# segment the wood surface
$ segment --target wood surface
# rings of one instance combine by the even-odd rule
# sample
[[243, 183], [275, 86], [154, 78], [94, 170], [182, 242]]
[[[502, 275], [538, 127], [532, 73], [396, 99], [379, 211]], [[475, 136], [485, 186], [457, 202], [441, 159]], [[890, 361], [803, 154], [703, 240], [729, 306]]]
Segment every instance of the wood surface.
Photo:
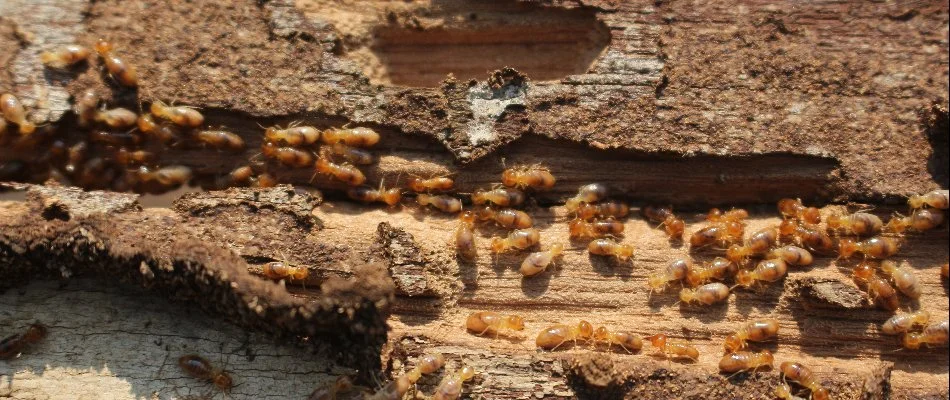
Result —
[[[645, 278], [688, 252], [638, 216], [627, 220], [625, 241], [637, 246], [633, 262], [621, 265], [591, 256], [566, 239], [567, 212], [558, 204], [581, 184], [599, 181], [636, 206], [653, 202], [675, 203], [694, 231], [708, 205], [744, 205], [752, 212], [749, 231], [778, 222], [773, 201], [796, 196], [817, 203], [866, 202], [884, 217], [908, 194], [947, 186], [948, 2], [884, 3], [838, 2], [731, 3], [571, 1], [411, 2], [302, 0], [257, 2], [65, 1], [0, 3], [0, 91], [17, 93], [33, 109], [32, 120], [68, 125], [68, 97], [90, 88], [127, 107], [162, 99], [201, 107], [211, 125], [234, 130], [250, 145], [245, 154], [233, 155], [198, 149], [169, 153], [166, 160], [212, 173], [226, 172], [259, 151], [260, 127], [302, 120], [320, 127], [363, 124], [381, 131], [380, 161], [366, 170], [369, 181], [394, 184], [410, 176], [453, 175], [462, 193], [493, 184], [505, 165], [542, 163], [560, 178], [555, 190], [537, 194], [528, 209], [542, 232], [542, 244], [563, 243], [569, 248], [554, 270], [526, 280], [516, 272], [524, 253], [493, 259], [486, 250], [488, 237], [502, 231], [481, 227], [476, 263], [456, 263], [451, 244], [456, 219], [409, 205], [396, 209], [361, 206], [346, 200], [337, 185], [306, 170], [277, 170], [280, 179], [322, 191], [312, 205], [313, 227], [299, 226], [300, 217], [243, 200], [254, 190], [184, 198], [169, 209], [126, 210], [116, 222], [141, 221], [142, 238], [111, 237], [106, 243], [189, 240], [205, 251], [231, 253], [218, 262], [195, 256], [193, 265], [215, 272], [223, 264], [240, 266], [256, 277], [264, 263], [283, 259], [310, 268], [307, 284], [267, 285], [268, 299], [327, 300], [320, 286], [333, 279], [357, 282], [367, 274], [353, 266], [383, 264], [394, 279], [396, 302], [378, 310], [391, 327], [379, 357], [383, 371], [360, 369], [352, 347], [283, 338], [227, 313], [201, 312], [225, 304], [193, 295], [178, 297], [115, 283], [118, 276], [136, 276], [124, 257], [58, 284], [48, 280], [59, 267], [42, 265], [43, 253], [7, 252], [3, 272], [41, 279], [0, 293], [2, 336], [38, 319], [52, 326], [49, 339], [12, 362], [0, 361], [0, 395], [15, 398], [180, 398], [210, 393], [209, 386], [182, 376], [174, 358], [192, 350], [227, 365], [238, 385], [226, 398], [302, 398], [317, 385], [348, 374], [371, 386], [411, 367], [422, 354], [439, 351], [448, 356], [448, 371], [465, 362], [480, 373], [465, 389], [467, 398], [768, 398], [780, 379], [774, 370], [730, 377], [716, 373], [722, 339], [748, 318], [771, 317], [781, 321], [780, 340], [763, 346], [776, 354], [776, 361], [797, 360], [813, 368], [836, 398], [947, 398], [950, 364], [947, 346], [910, 352], [877, 330], [888, 314], [869, 305], [849, 277], [851, 265], [821, 256], [813, 267], [792, 270], [784, 281], [760, 291], [737, 290], [724, 305], [705, 307], [678, 305], [673, 291], [649, 297]], [[649, 345], [639, 354], [597, 351], [581, 346], [545, 353], [533, 348], [534, 335], [545, 326], [582, 320], [643, 335], [663, 332], [698, 345], [700, 361], [684, 364], [652, 357]], [[135, 94], [118, 90], [102, 77], [95, 62], [71, 76], [44, 75], [34, 61], [39, 51], [71, 41], [90, 43], [100, 37], [109, 37], [140, 70], [141, 86]], [[925, 289], [919, 304], [903, 303], [946, 319], [948, 286], [936, 272], [948, 260], [947, 226], [910, 239], [897, 258], [915, 268]], [[526, 318], [527, 330], [513, 338], [481, 338], [462, 329], [467, 313], [484, 310], [516, 313]], [[32, 203], [2, 202], [3, 221], [29, 221]], [[101, 227], [109, 220], [76, 215], [75, 227]], [[420, 393], [431, 394], [443, 373], [420, 380]], [[0, 162], [29, 156], [0, 148]], [[55, 220], [36, 223], [39, 241], [42, 229], [65, 226]], [[162, 221], [171, 222], [180, 238], [168, 238]], [[372, 338], [346, 333], [347, 338], [374, 344]], [[104, 251], [104, 265], [117, 254], [152, 255]], [[456, 78], [439, 79], [440, 71], [455, 71]]]

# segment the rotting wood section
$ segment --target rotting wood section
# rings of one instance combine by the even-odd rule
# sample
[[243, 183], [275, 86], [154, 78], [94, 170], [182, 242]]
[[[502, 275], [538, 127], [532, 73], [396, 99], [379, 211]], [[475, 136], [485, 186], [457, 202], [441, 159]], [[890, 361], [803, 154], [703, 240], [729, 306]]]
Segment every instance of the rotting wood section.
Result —
[[[371, 181], [456, 173], [462, 192], [491, 183], [500, 171], [502, 156], [510, 164], [540, 162], [554, 169], [562, 183], [541, 201], [549, 205], [584, 183], [605, 181], [625, 198], [681, 204], [761, 203], [785, 196], [842, 200], [896, 200], [896, 196], [946, 185], [948, 4], [783, 3], [767, 5], [726, 3], [565, 1], [527, 3], [537, 7], [584, 8], [609, 28], [612, 42], [587, 72], [555, 82], [537, 81], [511, 70], [499, 70], [483, 82], [448, 81], [431, 88], [378, 87], [370, 84], [346, 45], [345, 24], [319, 12], [325, 4], [317, 0], [220, 3], [208, 0], [184, 4], [134, 0], [82, 3], [89, 9], [59, 8], [72, 18], [83, 15], [80, 42], [108, 36], [143, 73], [138, 100], [171, 100], [202, 107], [211, 126], [222, 125], [241, 134], [256, 153], [262, 131], [254, 124], [284, 124], [301, 118], [324, 128], [352, 122], [373, 126], [383, 132], [382, 160], [367, 173]], [[234, 191], [205, 212], [133, 211], [156, 223], [170, 217], [175, 226], [212, 247], [229, 249], [244, 257], [248, 271], [257, 271], [264, 262], [283, 259], [312, 266], [312, 280], [288, 290], [307, 298], [327, 279], [359, 277], [345, 260], [372, 261], [379, 253], [381, 221], [412, 236], [424, 257], [439, 257], [423, 266], [386, 262], [392, 272], [404, 272], [405, 292], [417, 293], [411, 282], [427, 282], [424, 297], [398, 297], [387, 360], [397, 369], [427, 350], [445, 351], [455, 367], [461, 358], [483, 371], [468, 391], [494, 398], [563, 397], [590, 392], [589, 397], [704, 397], [704, 388], [735, 396], [759, 396], [775, 383], [773, 374], [728, 382], [714, 374], [720, 340], [745, 316], [777, 315], [784, 331], [777, 358], [797, 358], [813, 366], [837, 394], [880, 393], [872, 383], [885, 380], [893, 398], [947, 398], [947, 352], [893, 352], [894, 342], [875, 333], [885, 314], [871, 309], [835, 263], [823, 258], [815, 268], [792, 272], [783, 291], [774, 287], [762, 294], [741, 292], [725, 307], [702, 309], [673, 306], [669, 295], [644, 303], [646, 276], [686, 250], [669, 246], [660, 233], [636, 218], [626, 225], [639, 250], [635, 265], [626, 270], [570, 250], [556, 273], [523, 282], [513, 269], [519, 257], [504, 257], [494, 264], [483, 255], [475, 265], [455, 265], [447, 246], [455, 220], [421, 212], [404, 213], [365, 208], [334, 200], [317, 210], [321, 230], [297, 227], [298, 217], [250, 202], [226, 200], [248, 191]], [[646, 333], [664, 330], [697, 342], [705, 355], [696, 366], [653, 361], [643, 355], [611, 354], [613, 362], [585, 361], [586, 349], [540, 354], [525, 342], [496, 341], [468, 336], [459, 328], [467, 312], [484, 309], [515, 310], [529, 316], [529, 334], [551, 323], [590, 318], [614, 328]], [[11, 60], [29, 56], [22, 34], [40, 29], [61, 32], [55, 24], [38, 27], [11, 13], [24, 13], [18, 2], [3, 2], [14, 9], [0, 24], [0, 91], [14, 90], [36, 107], [44, 101], [9, 77], [37, 75]], [[946, 286], [937, 280], [935, 266], [947, 259], [947, 230], [943, 228], [915, 241], [900, 257], [910, 261], [925, 280], [925, 307], [947, 315]], [[212, 171], [228, 171], [234, 156], [185, 150], [169, 159]], [[113, 90], [93, 64], [76, 79], [63, 82], [71, 94], [91, 87], [108, 96]], [[532, 208], [548, 238], [564, 239], [564, 210]], [[408, 11], [385, 22], [410, 27], [420, 16]], [[280, 177], [289, 182], [308, 182], [311, 171], [286, 171]], [[365, 12], [385, 13], [385, 2], [366, 2]], [[574, 366], [574, 358], [601, 366], [592, 372]], [[134, 108], [137, 101], [125, 92], [113, 100]], [[774, 220], [760, 208], [755, 213], [758, 226]], [[420, 388], [430, 394], [438, 378], [426, 378]], [[171, 228], [158, 226], [147, 238], [158, 239]], [[605, 391], [588, 387], [616, 381]], [[318, 177], [317, 187], [335, 187]], [[436, 17], [443, 26], [454, 18]], [[0, 148], [0, 160], [12, 154]]]
[[[779, 195], [821, 199], [888, 200], [946, 184], [944, 151], [927, 143], [945, 143], [945, 130], [928, 142], [932, 106], [946, 119], [948, 76], [947, 4], [881, 5], [864, 3], [741, 5], [724, 2], [695, 7], [679, 2], [524, 2], [534, 8], [555, 8], [592, 14], [610, 31], [610, 42], [586, 73], [573, 75], [556, 82], [534, 81], [514, 70], [498, 70], [484, 81], [461, 82], [449, 79], [436, 88], [412, 88], [370, 85], [358, 62], [347, 56], [372, 42], [357, 35], [374, 32], [373, 27], [353, 32], [346, 14], [317, 0], [221, 3], [210, 1], [170, 4], [141, 0], [94, 2], [84, 14], [85, 31], [74, 35], [83, 44], [107, 36], [139, 70], [142, 80], [138, 93], [118, 93], [115, 102], [136, 108], [139, 101], [163, 100], [195, 105], [209, 112], [208, 124], [238, 131], [256, 153], [261, 132], [254, 123], [267, 125], [301, 119], [322, 126], [356, 123], [378, 127], [396, 141], [425, 136], [426, 155], [391, 147], [392, 158], [410, 160], [435, 158], [439, 165], [415, 164], [397, 173], [384, 163], [370, 171], [370, 179], [388, 178], [391, 183], [399, 173], [434, 174], [443, 171], [488, 175], [498, 163], [487, 159], [507, 149], [518, 151], [538, 137], [552, 139], [571, 150], [618, 149], [623, 169], [654, 160], [682, 163], [695, 170], [716, 169], [722, 161], [761, 157], [782, 166], [787, 158], [824, 167], [815, 185], [794, 193], [800, 174], [788, 167], [789, 176], [723, 176], [740, 187], [755, 187], [767, 180], [788, 186]], [[437, 1], [417, 9], [390, 9], [389, 2], [364, 1], [361, 10], [367, 14], [381, 14], [379, 29], [392, 25], [413, 29], [469, 29], [452, 1]], [[65, 86], [73, 95], [91, 87], [108, 98], [113, 94], [95, 62]], [[199, 170], [222, 172], [234, 167], [231, 157], [209, 157], [207, 152], [199, 158], [182, 158]], [[4, 41], [18, 41], [14, 32], [39, 28], [8, 21]], [[541, 151], [528, 151], [537, 157], [510, 158], [511, 163], [539, 161], [559, 166]], [[29, 91], [0, 80], [0, 90]], [[288, 174], [287, 182], [303, 183], [305, 174]], [[727, 185], [720, 189], [741, 196], [742, 191]], [[647, 191], [646, 200], [666, 200]], [[232, 26], [241, 26], [240, 34], [232, 34]], [[17, 155], [0, 152], [0, 160]], [[500, 11], [510, 2], [498, 1]], [[10, 6], [14, 16], [21, 8]]]
[[[425, 352], [445, 352], [451, 369], [463, 363], [474, 366], [481, 374], [466, 390], [474, 396], [498, 398], [569, 398], [576, 395], [591, 398], [707, 398], [709, 393], [721, 393], [723, 398], [759, 398], [772, 391], [777, 381], [774, 371], [728, 378], [716, 373], [723, 338], [741, 321], [762, 315], [780, 319], [780, 340], [762, 346], [776, 353], [777, 361], [798, 360], [814, 368], [834, 394], [850, 398], [939, 398], [946, 396], [948, 356], [944, 347], [914, 352], [897, 350], [896, 338], [879, 335], [877, 327], [889, 314], [874, 309], [849, 278], [848, 263], [820, 257], [813, 267], [791, 270], [783, 285], [771, 285], [761, 292], [738, 290], [725, 305], [702, 307], [678, 305], [673, 292], [649, 296], [645, 279], [673, 259], [688, 253], [685, 248], [671, 246], [662, 232], [638, 217], [626, 222], [626, 237], [636, 239], [638, 251], [632, 264], [620, 264], [590, 256], [577, 247], [569, 247], [555, 269], [532, 279], [522, 279], [515, 268], [522, 259], [515, 255], [492, 257], [486, 251], [487, 237], [500, 232], [486, 226], [479, 235], [480, 255], [474, 264], [456, 264], [450, 242], [456, 219], [411, 208], [396, 212], [338, 202], [317, 205], [310, 215], [320, 227], [304, 236], [291, 229], [303, 204], [285, 200], [291, 189], [281, 188], [264, 194], [248, 189], [192, 195], [178, 202], [177, 213], [157, 208], [116, 214], [115, 221], [135, 220], [139, 231], [151, 233], [140, 241], [162, 243], [171, 219], [176, 229], [241, 263], [239, 255], [252, 263], [244, 268], [257, 274], [262, 263], [278, 258], [309, 267], [313, 273], [307, 282], [285, 285], [295, 302], [320, 301], [329, 282], [348, 276], [349, 285], [368, 280], [366, 273], [348, 266], [370, 260], [385, 263], [393, 274], [403, 274], [396, 284], [426, 282], [422, 296], [397, 295], [382, 361], [392, 374], [404, 370]], [[550, 324], [575, 322], [580, 319], [643, 335], [660, 332], [690, 340], [702, 351], [699, 362], [686, 365], [652, 358], [649, 346], [640, 354], [593, 352], [584, 346], [543, 353], [534, 348], [533, 335]], [[947, 284], [938, 277], [939, 264], [947, 260], [948, 229], [944, 228], [911, 238], [897, 258], [915, 268], [925, 289], [918, 306], [941, 316], [948, 313]], [[461, 328], [468, 313], [483, 310], [518, 313], [526, 318], [528, 327], [522, 335], [499, 339], [475, 337]], [[566, 214], [562, 208], [529, 208], [541, 230], [544, 244], [566, 241]], [[24, 214], [53, 203], [34, 196], [26, 203], [4, 203], [4, 214], [24, 219]], [[4, 273], [38, 273], [6, 244], [5, 257], [13, 256]], [[778, 221], [770, 212], [754, 210], [750, 230]], [[284, 320], [279, 314], [267, 313], [250, 326], [258, 328]], [[281, 286], [259, 283], [272, 289], [261, 298], [288, 296]], [[63, 225], [64, 220], [32, 218], [38, 227]], [[423, 379], [419, 389], [430, 394], [439, 376]], [[212, 303], [203, 295], [198, 302], [215, 310], [234, 305]], [[688, 232], [698, 228], [701, 218], [687, 216]], [[124, 262], [108, 263], [105, 255], [101, 268], [129, 266]], [[314, 322], [330, 327], [325, 315], [317, 313]], [[179, 281], [171, 271], [154, 279]], [[4, 243], [20, 243], [16, 237], [4, 235]], [[56, 248], [64, 254], [73, 254], [70, 246]], [[403, 249], [398, 256], [382, 248]], [[318, 349], [325, 349], [320, 340], [311, 343]], [[38, 254], [26, 253], [26, 259], [35, 260]], [[139, 274], [138, 268], [129, 267], [133, 276]], [[355, 288], [346, 293], [366, 294]], [[270, 234], [266, 226], [279, 227]], [[78, 217], [65, 222], [82, 223]]]
[[[307, 337], [312, 341], [327, 341], [340, 347], [341, 362], [371, 371], [378, 363], [378, 352], [386, 337], [385, 323], [392, 300], [392, 283], [381, 265], [359, 264], [349, 268], [362, 279], [352, 280], [330, 277], [322, 281], [306, 300], [295, 297], [279, 286], [250, 275], [245, 261], [234, 252], [222, 246], [225, 241], [209, 241], [193, 233], [194, 229], [180, 215], [161, 209], [142, 210], [136, 203], [136, 196], [104, 193], [85, 193], [73, 188], [32, 187], [26, 203], [4, 203], [0, 234], [0, 259], [5, 267], [0, 272], [2, 290], [36, 277], [65, 279], [75, 275], [90, 275], [137, 284], [174, 300], [186, 301], [213, 315], [218, 315], [248, 328], [268, 333], [279, 338]], [[298, 194], [288, 187], [281, 187], [262, 193], [256, 191], [254, 201], [276, 211], [277, 216], [253, 210], [255, 217], [272, 219], [269, 224], [243, 226], [279, 226], [274, 220], [302, 202], [312, 206], [320, 202], [306, 194]], [[191, 210], [197, 214], [210, 207], [223, 212], [237, 203], [235, 195], [227, 201], [209, 205], [213, 200], [195, 204]], [[292, 220], [284, 223], [309, 229], [309, 225]]]

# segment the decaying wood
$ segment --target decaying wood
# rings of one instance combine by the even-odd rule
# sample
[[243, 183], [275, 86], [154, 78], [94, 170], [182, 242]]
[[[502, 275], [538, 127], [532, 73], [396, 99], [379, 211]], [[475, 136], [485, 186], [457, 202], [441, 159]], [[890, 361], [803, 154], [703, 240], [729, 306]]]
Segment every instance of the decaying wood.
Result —
[[[396, 183], [400, 177], [453, 174], [462, 193], [494, 183], [504, 165], [543, 163], [554, 171], [561, 183], [529, 209], [543, 232], [543, 243], [566, 242], [566, 211], [552, 206], [586, 182], [606, 182], [621, 199], [682, 205], [755, 203], [751, 230], [777, 221], [769, 203], [781, 197], [845, 201], [898, 202], [906, 194], [947, 186], [948, 3], [881, 4], [856, 2], [755, 4], [592, 0], [570, 1], [413, 2], [306, 0], [164, 2], [147, 0], [54, 2], [0, 1], [0, 90], [25, 98], [37, 123], [60, 122], [58, 133], [73, 135], [66, 96], [92, 88], [115, 104], [137, 109], [139, 102], [170, 101], [202, 107], [209, 125], [240, 133], [250, 148], [241, 156], [192, 148], [165, 155], [167, 163], [183, 163], [205, 173], [224, 173], [259, 151], [262, 126], [301, 120], [320, 127], [360, 124], [380, 130], [379, 163], [366, 170], [369, 181]], [[554, 271], [526, 281], [515, 271], [521, 256], [490, 257], [484, 248], [492, 229], [481, 230], [477, 262], [457, 264], [449, 243], [455, 219], [411, 208], [390, 210], [357, 206], [340, 198], [339, 186], [319, 176], [310, 185], [326, 190], [308, 203], [303, 192], [236, 190], [184, 197], [170, 210], [141, 208], [130, 198], [37, 188], [28, 203], [0, 202], [0, 278], [0, 288], [19, 284], [25, 279], [81, 275], [61, 290], [44, 281], [2, 293], [4, 326], [22, 326], [37, 318], [54, 325], [49, 341], [15, 361], [0, 364], [0, 394], [20, 398], [112, 395], [117, 398], [197, 395], [208, 387], [182, 377], [172, 361], [186, 348], [226, 361], [241, 384], [230, 397], [303, 396], [315, 384], [345, 373], [371, 383], [380, 338], [366, 333], [382, 326], [390, 289], [397, 293], [382, 361], [388, 375], [406, 369], [424, 352], [443, 351], [453, 369], [464, 361], [481, 372], [466, 390], [474, 398], [765, 398], [778, 381], [774, 371], [727, 378], [716, 373], [721, 340], [746, 318], [770, 316], [781, 320], [781, 340], [766, 345], [779, 361], [798, 360], [814, 368], [835, 395], [845, 398], [947, 398], [949, 360], [946, 348], [902, 352], [876, 328], [888, 315], [873, 308], [848, 278], [848, 264], [825, 258], [761, 292], [740, 291], [723, 306], [701, 308], [676, 304], [673, 294], [647, 296], [646, 277], [687, 252], [640, 218], [626, 222], [627, 240], [638, 247], [634, 262], [621, 266], [570, 247]], [[586, 31], [593, 45], [589, 68], [571, 73], [579, 47], [539, 59], [558, 64], [559, 79], [492, 65], [479, 72], [467, 67], [438, 84], [413, 69], [447, 68], [489, 56], [411, 56], [433, 38], [483, 44], [477, 37], [505, 38], [508, 51], [528, 51]], [[659, 332], [690, 339], [703, 353], [698, 363], [682, 365], [640, 354], [596, 353], [578, 347], [550, 353], [534, 350], [533, 334], [547, 325], [581, 319], [644, 335]], [[138, 92], [118, 91], [95, 60], [71, 73], [44, 74], [35, 61], [39, 51], [74, 41], [87, 44], [107, 37], [141, 73]], [[898, 258], [917, 270], [925, 288], [919, 306], [942, 316], [948, 315], [947, 284], [938, 279], [937, 266], [948, 259], [947, 227], [911, 239]], [[468, 312], [488, 309], [523, 314], [529, 326], [522, 337], [497, 339], [469, 336], [461, 327]], [[275, 348], [256, 335], [245, 347], [274, 356], [249, 360], [235, 342], [244, 331], [215, 321], [219, 316], [272, 335], [318, 336], [304, 348]], [[269, 285], [256, 278], [263, 264], [278, 259], [309, 266], [312, 277], [302, 284]], [[146, 304], [106, 283], [118, 278], [150, 287], [159, 296]], [[281, 181], [310, 184], [312, 170], [279, 170]], [[147, 280], [140, 262], [177, 267]], [[20, 149], [1, 148], [0, 162], [31, 156]], [[430, 394], [441, 376], [423, 378], [418, 389]], [[169, 347], [129, 345], [158, 335]], [[327, 358], [340, 360], [360, 371], [330, 367]], [[328, 311], [360, 304], [365, 314]], [[291, 311], [325, 306], [311, 318]], [[245, 314], [254, 299], [267, 312]], [[386, 264], [394, 286], [378, 276]], [[196, 305], [212, 314], [182, 314]], [[144, 354], [135, 365], [122, 363], [132, 354]], [[414, 78], [426, 87], [397, 86]], [[167, 309], [160, 299], [181, 300]], [[114, 343], [88, 340], [120, 336]]]
[[[516, 254], [493, 257], [486, 252], [488, 237], [501, 232], [486, 226], [479, 236], [480, 254], [475, 263], [456, 263], [450, 241], [456, 219], [416, 209], [390, 210], [357, 206], [342, 202], [324, 203], [314, 208], [311, 215], [317, 223], [308, 235], [289, 229], [299, 218], [283, 210], [287, 202], [269, 203], [281, 197], [248, 189], [188, 196], [177, 203], [175, 214], [159, 208], [129, 211], [147, 232], [174, 220], [176, 228], [192, 234], [211, 247], [228, 249], [252, 263], [247, 269], [258, 274], [262, 263], [276, 259], [307, 266], [314, 272], [307, 281], [272, 287], [273, 296], [287, 296], [286, 290], [302, 301], [318, 300], [328, 282], [342, 276], [359, 281], [367, 279], [365, 272], [351, 269], [342, 261], [384, 263], [395, 278], [397, 294], [383, 361], [395, 374], [424, 354], [438, 351], [447, 355], [450, 369], [464, 362], [482, 373], [468, 390], [474, 395], [497, 398], [594, 396], [625, 396], [707, 398], [709, 393], [722, 393], [722, 397], [753, 398], [770, 393], [778, 380], [771, 371], [729, 378], [716, 374], [722, 339], [747, 318], [768, 316], [781, 321], [780, 340], [763, 346], [776, 354], [777, 361], [798, 360], [814, 368], [833, 392], [845, 398], [913, 398], [946, 396], [948, 356], [944, 348], [900, 352], [895, 338], [880, 335], [877, 328], [889, 314], [875, 309], [849, 279], [849, 262], [820, 257], [813, 267], [792, 270], [785, 281], [758, 291], [739, 290], [725, 305], [706, 307], [679, 305], [674, 292], [649, 296], [645, 279], [675, 258], [688, 254], [684, 247], [671, 246], [661, 231], [639, 218], [626, 222], [626, 237], [638, 245], [634, 261], [626, 264], [587, 255], [582, 246], [569, 248], [553, 270], [533, 279], [523, 279], [516, 269], [522, 258]], [[653, 358], [649, 347], [639, 354], [593, 352], [584, 346], [543, 353], [534, 348], [533, 335], [548, 325], [582, 320], [643, 335], [661, 332], [690, 340], [702, 351], [699, 362], [684, 365]], [[898, 259], [915, 268], [925, 289], [918, 305], [940, 316], [948, 313], [947, 283], [939, 278], [939, 265], [947, 259], [947, 228], [910, 238]], [[514, 337], [486, 338], [466, 334], [462, 327], [467, 313], [484, 310], [516, 313], [525, 317], [529, 328]], [[529, 208], [542, 232], [542, 243], [568, 242], [563, 208]], [[10, 252], [18, 237], [3, 236], [8, 272], [24, 270], [22, 259], [35, 260], [35, 255]], [[38, 207], [36, 198], [28, 203], [5, 203], [4, 216], [18, 218]], [[754, 214], [749, 230], [777, 222], [777, 218], [761, 212]], [[37, 228], [54, 232], [61, 219], [36, 220]], [[207, 307], [217, 297], [176, 296]], [[428, 393], [439, 380], [437, 376], [421, 381], [420, 390]], [[138, 273], [138, 266], [116, 262], [111, 268], [121, 275], [123, 268]], [[269, 232], [260, 221], [279, 221], [283, 214], [284, 222], [271, 222], [269, 226], [286, 227]], [[689, 232], [701, 225], [698, 218], [689, 218]], [[77, 225], [97, 217], [71, 218]], [[263, 320], [282, 321], [281, 317], [265, 314]], [[287, 233], [296, 237], [293, 241], [277, 240]], [[326, 349], [320, 341], [310, 342], [318, 349]], [[87, 277], [91, 272], [73, 271]]]

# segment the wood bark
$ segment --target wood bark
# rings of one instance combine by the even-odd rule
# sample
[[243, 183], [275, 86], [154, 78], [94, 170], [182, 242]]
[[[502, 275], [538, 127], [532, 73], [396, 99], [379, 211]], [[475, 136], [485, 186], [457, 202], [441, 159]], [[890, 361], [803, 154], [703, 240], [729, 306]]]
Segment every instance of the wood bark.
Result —
[[[817, 201], [870, 202], [883, 215], [908, 194], [947, 186], [948, 4], [795, 3], [548, 1], [395, 3], [378, 1], [155, 2], [146, 0], [78, 2], [0, 2], [0, 90], [23, 97], [37, 123], [53, 122], [57, 134], [74, 135], [67, 97], [92, 88], [115, 104], [131, 107], [157, 100], [201, 106], [210, 126], [222, 126], [241, 135], [250, 146], [244, 155], [191, 149], [167, 153], [163, 162], [186, 164], [209, 176], [229, 171], [260, 150], [262, 126], [302, 121], [321, 127], [361, 124], [381, 131], [380, 161], [366, 170], [369, 181], [394, 184], [410, 176], [454, 175], [461, 193], [495, 183], [504, 165], [543, 163], [561, 179], [554, 191], [537, 194], [528, 209], [543, 233], [542, 244], [572, 244], [556, 268], [534, 279], [522, 279], [516, 269], [524, 254], [493, 258], [486, 252], [487, 238], [503, 231], [480, 227], [478, 261], [458, 264], [450, 242], [457, 220], [408, 205], [394, 210], [356, 205], [342, 198], [341, 186], [305, 170], [274, 170], [282, 181], [322, 189], [311, 205], [287, 204], [249, 189], [185, 196], [171, 210], [133, 207], [103, 210], [97, 199], [80, 196], [64, 208], [40, 199], [65, 196], [58, 188], [25, 202], [2, 202], [2, 288], [16, 286], [0, 295], [4, 334], [37, 319], [52, 325], [50, 339], [11, 362], [0, 362], [0, 394], [16, 398], [168, 398], [207, 394], [211, 387], [183, 376], [173, 361], [184, 352], [200, 353], [232, 370], [237, 386], [232, 398], [304, 397], [313, 387], [347, 374], [371, 386], [381, 360], [380, 381], [406, 370], [424, 353], [440, 351], [450, 360], [446, 371], [420, 381], [419, 392], [431, 394], [442, 375], [464, 363], [480, 372], [464, 391], [471, 398], [769, 398], [779, 379], [775, 371], [727, 377], [716, 372], [722, 339], [748, 318], [771, 317], [781, 321], [780, 341], [764, 345], [781, 361], [797, 360], [813, 368], [836, 398], [946, 398], [950, 365], [946, 347], [909, 352], [877, 330], [888, 314], [872, 307], [848, 277], [851, 264], [824, 257], [760, 292], [738, 290], [724, 306], [682, 306], [671, 292], [648, 297], [645, 280], [688, 249], [670, 244], [655, 226], [637, 217], [627, 220], [625, 240], [638, 248], [633, 263], [619, 264], [589, 255], [566, 237], [567, 212], [557, 204], [586, 182], [607, 182], [618, 199], [683, 205], [690, 232], [703, 225], [694, 211], [711, 204], [751, 204], [750, 231], [777, 222], [771, 202], [785, 196]], [[478, 37], [508, 38], [510, 53], [558, 42], [555, 26], [564, 27], [562, 33], [608, 39], [586, 69], [554, 80], [496, 66], [431, 83], [433, 77], [411, 72], [431, 65], [453, 69], [451, 56], [426, 56], [427, 40], [479, 44]], [[662, 332], [695, 343], [702, 354], [698, 363], [682, 364], [651, 357], [649, 345], [640, 353], [594, 351], [582, 346], [544, 353], [534, 349], [533, 336], [545, 326], [582, 320], [643, 335]], [[210, 282], [255, 282], [263, 264], [280, 259], [308, 266], [312, 276], [303, 284], [254, 286], [250, 292], [223, 287], [226, 300], [202, 295], [201, 280], [178, 270], [159, 277], [181, 296], [161, 290], [146, 295], [112, 283], [120, 278], [143, 287], [138, 261], [167, 262], [170, 253], [200, 271], [235, 273]], [[134, 93], [114, 87], [95, 60], [70, 74], [48, 74], [35, 63], [39, 51], [74, 42], [90, 44], [100, 37], [109, 38], [140, 71], [141, 85]], [[947, 286], [936, 271], [948, 259], [947, 226], [910, 239], [897, 258], [915, 268], [925, 289], [920, 301], [904, 305], [948, 316]], [[103, 233], [105, 246], [93, 268], [43, 263], [49, 254], [70, 255], [84, 244], [57, 242], [54, 233], [66, 225]], [[481, 338], [461, 328], [468, 313], [485, 309], [524, 315], [529, 328], [514, 338]], [[331, 330], [299, 343], [311, 333], [287, 321], [288, 306], [309, 308], [315, 302], [328, 305], [376, 304], [375, 312], [351, 319], [320, 316], [311, 322]], [[360, 331], [391, 312], [385, 345]], [[249, 294], [265, 300], [266, 315], [248, 320], [242, 312]], [[568, 70], [580, 51], [573, 47], [544, 59]], [[45, 280], [20, 287], [26, 278], [61, 278], [65, 270], [82, 276], [59, 287]], [[8, 221], [31, 221], [36, 227], [26, 246]], [[0, 161], [29, 159], [28, 151], [0, 148]], [[109, 228], [111, 219], [142, 237], [128, 238]], [[392, 288], [366, 277], [388, 270]], [[178, 254], [172, 243], [194, 244]], [[408, 79], [425, 87], [399, 86]]]

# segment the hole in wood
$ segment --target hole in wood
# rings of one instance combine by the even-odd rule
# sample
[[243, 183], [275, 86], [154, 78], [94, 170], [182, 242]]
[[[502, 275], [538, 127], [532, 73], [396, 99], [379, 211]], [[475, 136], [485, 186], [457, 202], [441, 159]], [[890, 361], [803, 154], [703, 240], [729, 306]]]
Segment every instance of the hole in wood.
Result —
[[365, 73], [376, 84], [419, 87], [435, 87], [450, 74], [461, 80], [485, 79], [489, 72], [508, 66], [519, 70], [535, 81], [551, 81], [586, 72], [610, 43], [609, 29], [588, 9], [563, 9], [509, 1], [463, 2], [434, 1], [432, 8], [424, 10], [424, 16], [390, 16], [388, 21], [373, 30], [369, 49], [374, 57], [360, 59]]

